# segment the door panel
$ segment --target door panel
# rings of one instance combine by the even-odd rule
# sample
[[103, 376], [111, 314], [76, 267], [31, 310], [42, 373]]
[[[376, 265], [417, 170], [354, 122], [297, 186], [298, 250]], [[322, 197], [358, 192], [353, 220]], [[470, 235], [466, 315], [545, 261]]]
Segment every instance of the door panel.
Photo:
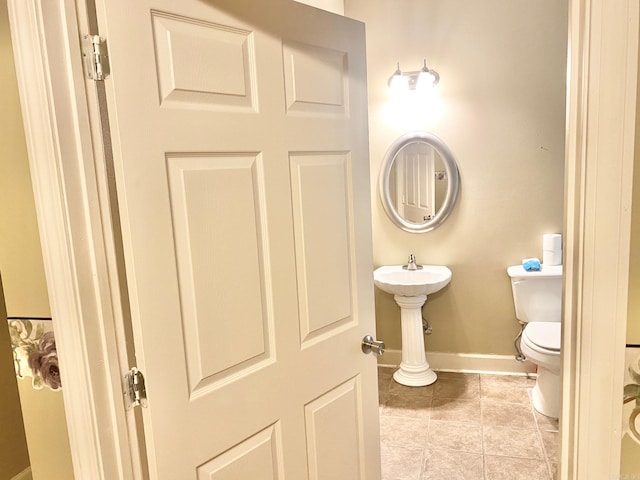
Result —
[[194, 18], [184, 17], [160, 11], [151, 11], [153, 27], [155, 52], [157, 60], [157, 73], [161, 104], [178, 108], [192, 107], [246, 111], [255, 110], [256, 100], [253, 95], [255, 91], [255, 53], [253, 39], [250, 31], [207, 22]]
[[98, 11], [101, 34], [108, 37], [112, 73], [106, 84], [127, 277], [138, 366], [145, 374], [149, 406], [142, 412], [152, 479], [363, 479], [380, 479], [376, 361], [359, 350], [363, 336], [374, 331], [364, 37], [362, 24], [289, 1], [233, 1], [99, 0]]
[[346, 52], [333, 50], [300, 43], [287, 42], [283, 43], [283, 60], [285, 76], [285, 88], [288, 114], [308, 114], [312, 115], [331, 114], [343, 116], [347, 113], [348, 105], [346, 104], [348, 84], [348, 56]]
[[284, 479], [280, 458], [282, 447], [280, 440], [279, 426], [275, 424], [252, 436], [229, 450], [197, 468], [197, 480], [237, 480], [241, 479], [272, 480], [279, 480]]
[[361, 452], [363, 448], [362, 442], [363, 430], [362, 419], [358, 414], [358, 406], [361, 401], [359, 384], [357, 379], [352, 379], [347, 382], [331, 390], [305, 406], [305, 411], [310, 480], [329, 479], [355, 479], [362, 478], [363, 465], [359, 464], [363, 456]]
[[[261, 177], [261, 159], [259, 155], [227, 154], [170, 155], [167, 159], [169, 190], [172, 212], [186, 357], [191, 392], [233, 374], [237, 374], [259, 363], [269, 363], [272, 359], [273, 319], [267, 316], [265, 288], [267, 280], [264, 275], [264, 239], [260, 228], [263, 223], [261, 209], [264, 199]], [[209, 208], [212, 204], [222, 208]]]
[[330, 153], [302, 154], [291, 154], [291, 172], [297, 271], [302, 345], [312, 342], [320, 335], [326, 335], [353, 321], [351, 262], [350, 250], [351, 236], [349, 229], [351, 213], [348, 173], [349, 163], [347, 155]]

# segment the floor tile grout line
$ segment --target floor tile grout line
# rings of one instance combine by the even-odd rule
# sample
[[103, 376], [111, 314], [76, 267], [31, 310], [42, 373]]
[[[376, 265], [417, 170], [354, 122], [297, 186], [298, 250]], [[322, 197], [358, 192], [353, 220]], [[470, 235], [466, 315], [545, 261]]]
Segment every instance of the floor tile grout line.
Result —
[[533, 400], [531, 396], [530, 411], [532, 413], [536, 428], [536, 431], [540, 448], [541, 448], [547, 474], [549, 480], [552, 480], [551, 470], [545, 445], [542, 436], [538, 419], [535, 408], [533, 406]]
[[[543, 432], [557, 433], [557, 429], [551, 423], [542, 427], [531, 402], [506, 402], [483, 396], [482, 383], [487, 378], [479, 374], [478, 379], [479, 390], [477, 396], [470, 397], [440, 397], [435, 393], [438, 389], [434, 388], [430, 395], [425, 395], [424, 399], [428, 399], [429, 407], [427, 411], [426, 422], [427, 430], [425, 434], [424, 446], [421, 450], [420, 475], [419, 480], [427, 480], [429, 473], [427, 466], [428, 451], [433, 452], [434, 448], [430, 448], [429, 435], [435, 421], [432, 417], [433, 411], [433, 404], [437, 399], [448, 400], [478, 400], [480, 416], [479, 420], [482, 464], [482, 478], [486, 480], [490, 479], [488, 457], [486, 451], [485, 430], [490, 427], [483, 419], [485, 410], [491, 403], [508, 404], [517, 408], [522, 408], [530, 414], [533, 421], [531, 433], [535, 434], [539, 449], [542, 449], [542, 458], [537, 459], [543, 462], [544, 470], [543, 476], [549, 479], [553, 479], [552, 468], [543, 438]], [[454, 422], [446, 419], [441, 419], [442, 423], [469, 424], [469, 420], [455, 418]], [[501, 455], [497, 454], [496, 458], [501, 457], [516, 459], [528, 459], [531, 457], [521, 456]], [[475, 452], [470, 450], [450, 448], [442, 448], [448, 450], [471, 454]], [[517, 386], [517, 389], [527, 389], [530, 393], [531, 385], [524, 386]], [[392, 376], [388, 382], [387, 390], [390, 390], [393, 380]], [[511, 428], [529, 429], [522, 425], [518, 425]], [[397, 396], [401, 396], [405, 392], [396, 392]], [[401, 415], [397, 417], [411, 418]], [[441, 450], [436, 446], [435, 451]], [[475, 381], [470, 383], [474, 385]]]
[[[546, 447], [544, 441], [542, 437], [542, 433], [539, 426], [538, 419], [539, 418], [535, 417], [538, 437], [542, 451], [544, 460], [546, 465], [548, 478], [551, 480], [553, 479], [550, 462], [549, 463], [549, 458]], [[534, 412], [534, 418], [535, 416], [535, 410]]]
[[423, 446], [423, 450], [422, 454], [420, 474], [418, 480], [422, 480], [426, 473], [426, 458], [427, 450], [429, 442], [429, 433], [431, 426], [431, 409], [433, 400], [432, 396], [432, 401], [429, 408], [429, 414], [427, 424], [427, 429]]
[[485, 443], [485, 425], [483, 412], [482, 391], [482, 375], [480, 378], [480, 388], [481, 392], [480, 393], [481, 397], [480, 402], [480, 430], [481, 436], [482, 458], [483, 468], [482, 472], [483, 476], [483, 480], [487, 480], [487, 461]]

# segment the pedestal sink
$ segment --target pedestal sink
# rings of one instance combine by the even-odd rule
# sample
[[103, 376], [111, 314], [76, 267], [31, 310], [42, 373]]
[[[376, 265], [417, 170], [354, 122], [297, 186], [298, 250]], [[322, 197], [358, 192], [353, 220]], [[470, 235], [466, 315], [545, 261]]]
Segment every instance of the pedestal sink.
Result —
[[427, 361], [425, 351], [421, 309], [427, 299], [427, 295], [437, 292], [449, 283], [452, 275], [450, 269], [445, 266], [435, 265], [423, 265], [421, 269], [413, 270], [404, 269], [401, 265], [379, 267], [374, 272], [374, 282], [377, 287], [386, 292], [394, 295], [394, 299], [401, 309], [402, 349], [402, 361], [399, 369], [393, 375], [395, 381], [401, 384], [409, 386], [424, 386], [434, 383], [437, 377]]

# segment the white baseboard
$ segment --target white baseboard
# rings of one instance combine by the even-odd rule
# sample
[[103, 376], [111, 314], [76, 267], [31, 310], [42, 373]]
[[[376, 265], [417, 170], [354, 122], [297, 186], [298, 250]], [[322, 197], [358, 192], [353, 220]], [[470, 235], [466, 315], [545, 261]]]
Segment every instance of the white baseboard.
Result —
[[31, 466], [30, 468], [30, 466], [15, 476], [10, 479], [11, 480], [32, 480]]
[[[439, 371], [475, 373], [507, 374], [516, 375], [522, 375], [531, 374], [536, 372], [536, 366], [530, 362], [518, 362], [513, 355], [460, 354], [454, 353], [427, 352], [427, 359], [432, 369]], [[397, 367], [401, 362], [401, 350], [386, 350], [382, 357], [378, 357], [378, 364], [380, 365]]]

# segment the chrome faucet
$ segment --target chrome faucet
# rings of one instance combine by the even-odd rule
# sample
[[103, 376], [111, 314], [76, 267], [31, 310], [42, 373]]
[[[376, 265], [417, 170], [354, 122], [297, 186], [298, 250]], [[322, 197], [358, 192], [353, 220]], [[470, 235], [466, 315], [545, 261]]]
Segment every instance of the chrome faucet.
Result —
[[402, 267], [403, 269], [412, 271], [421, 269], [424, 267], [421, 265], [416, 264], [415, 258], [414, 254], [409, 254], [408, 261], [408, 263]]

